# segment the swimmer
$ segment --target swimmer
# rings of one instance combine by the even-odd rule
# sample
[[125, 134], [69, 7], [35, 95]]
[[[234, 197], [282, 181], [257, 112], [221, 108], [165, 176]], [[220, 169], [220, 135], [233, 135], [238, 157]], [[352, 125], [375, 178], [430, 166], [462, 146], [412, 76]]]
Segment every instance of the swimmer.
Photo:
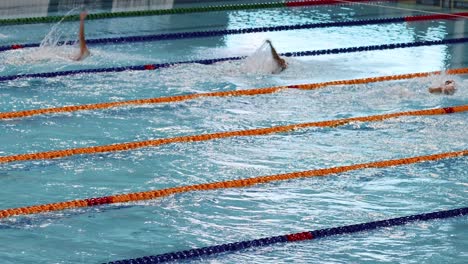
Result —
[[80, 48], [80, 52], [77, 56], [72, 58], [74, 60], [79, 61], [83, 60], [89, 56], [90, 54], [86, 44], [84, 28], [84, 21], [87, 15], [87, 11], [86, 13], [85, 11], [80, 13], [80, 21], [79, 38]]
[[435, 93], [439, 94], [443, 93], [447, 95], [452, 95], [454, 94], [456, 90], [455, 83], [453, 80], [447, 80], [444, 85], [442, 85], [438, 87], [432, 87], [427, 90], [431, 93]]
[[285, 60], [280, 57], [273, 46], [270, 40], [266, 40], [266, 44], [267, 43], [270, 45], [271, 51], [273, 58], [277, 64], [277, 65], [279, 68], [275, 71], [272, 73], [279, 73], [286, 69], [287, 68], [287, 64]]

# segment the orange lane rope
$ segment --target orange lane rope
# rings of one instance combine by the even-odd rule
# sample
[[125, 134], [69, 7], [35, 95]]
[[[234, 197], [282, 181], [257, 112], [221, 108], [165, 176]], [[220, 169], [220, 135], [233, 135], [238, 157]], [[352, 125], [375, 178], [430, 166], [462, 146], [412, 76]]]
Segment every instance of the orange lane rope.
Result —
[[436, 115], [448, 114], [468, 111], [468, 105], [457, 106], [442, 108], [411, 111], [370, 116], [347, 118], [333, 120], [294, 124], [288, 125], [254, 129], [222, 132], [206, 134], [193, 135], [133, 142], [121, 143], [109, 145], [95, 146], [70, 149], [33, 153], [22, 154], [0, 157], [0, 163], [31, 160], [51, 159], [83, 154], [93, 154], [98, 153], [124, 151], [146, 147], [152, 147], [167, 144], [200, 141], [205, 141], [224, 138], [240, 136], [255, 136], [292, 131], [297, 129], [311, 127], [333, 127], [343, 125], [352, 122], [370, 122], [377, 121], [404, 116], [413, 116]]
[[[240, 96], [249, 96], [274, 93], [282, 90], [291, 88], [307, 90], [317, 89], [329, 86], [338, 85], [344, 85], [361, 84], [397, 80], [425, 77], [432, 75], [442, 74], [443, 72], [439, 71], [429, 72], [385, 76], [346, 80], [331, 81], [327, 82], [273, 87], [251, 89], [241, 90], [212, 92], [163, 97], [114, 102], [108, 102], [93, 104], [79, 105], [59, 107], [53, 108], [35, 109], [12, 112], [6, 112], [0, 113], [0, 119], [22, 118], [37, 115], [70, 112], [96, 110], [133, 105], [154, 104], [179, 102], [189, 100], [205, 97], [217, 97]], [[468, 74], [468, 68], [459, 68], [457, 69], [450, 69], [444, 72], [450, 75], [461, 74]]]
[[272, 182], [302, 178], [322, 176], [326, 176], [332, 174], [344, 173], [344, 172], [369, 168], [380, 168], [405, 165], [416, 163], [459, 157], [468, 155], [468, 149], [460, 151], [413, 157], [365, 163], [336, 167], [273, 175], [234, 180], [182, 186], [165, 189], [115, 195], [53, 203], [0, 210], [0, 219], [18, 215], [25, 215], [64, 210], [74, 208], [95, 206], [105, 204], [122, 203], [145, 200], [149, 200], [168, 196], [179, 193], [183, 193], [195, 191], [205, 191], [219, 189], [248, 187], [254, 185]]

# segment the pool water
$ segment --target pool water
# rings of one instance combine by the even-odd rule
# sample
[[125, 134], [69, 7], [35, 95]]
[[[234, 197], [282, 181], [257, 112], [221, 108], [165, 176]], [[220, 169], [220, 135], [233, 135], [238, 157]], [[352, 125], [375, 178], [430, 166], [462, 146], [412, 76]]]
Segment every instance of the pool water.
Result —
[[[1, 263], [98, 263], [285, 234], [468, 206], [468, 158], [461, 157], [405, 166], [362, 170], [322, 177], [270, 183], [247, 188], [185, 193], [155, 200], [77, 209], [0, 219]], [[467, 112], [437, 116], [415, 116], [368, 123], [354, 123], [334, 128], [313, 128], [256, 137], [237, 137], [201, 142], [172, 144], [129, 151], [44, 160], [0, 164], [0, 209], [235, 179], [455, 151], [468, 149]], [[316, 90], [285, 90], [274, 94], [240, 97], [206, 98], [175, 103], [125, 107], [103, 110], [47, 115], [0, 121], [0, 156], [217, 132], [461, 105], [468, 104], [468, 75], [456, 75], [357, 85], [332, 86]], [[154, 71], [90, 74], [44, 79], [22, 79], [0, 83], [0, 112], [196, 93], [308, 83], [468, 67], [467, 44], [457, 44], [286, 59], [290, 68], [278, 75], [248, 72], [244, 61], [223, 62], [212, 65], [188, 64]], [[74, 46], [15, 50], [0, 53], [0, 76], [16, 74], [121, 66], [250, 55], [269, 38], [279, 52], [287, 52], [466, 37], [468, 30], [466, 19], [377, 25], [272, 32], [207, 38], [90, 46], [92, 56], [81, 62], [72, 62], [66, 57], [77, 50]], [[465, 263], [468, 257], [467, 216], [297, 243], [276, 245], [192, 260], [196, 263]], [[395, 3], [385, 3], [378, 6], [356, 5], [286, 8], [92, 20], [86, 22], [87, 39], [204, 30], [227, 29], [414, 15], [424, 13], [393, 8], [430, 9], [426, 6]], [[53, 24], [0, 26], [0, 46], [16, 43], [40, 42], [51, 30]], [[430, 95], [426, 89], [448, 78], [455, 79], [459, 89], [454, 96]], [[52, 33], [64, 39], [76, 39], [77, 22], [61, 22]], [[437, 12], [455, 12], [460, 10], [437, 9]]]

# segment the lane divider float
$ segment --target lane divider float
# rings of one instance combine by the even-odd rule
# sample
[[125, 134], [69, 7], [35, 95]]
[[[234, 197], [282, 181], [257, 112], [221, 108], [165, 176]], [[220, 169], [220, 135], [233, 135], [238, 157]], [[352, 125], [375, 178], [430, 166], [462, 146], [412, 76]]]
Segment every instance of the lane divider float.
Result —
[[[67, 76], [81, 74], [109, 73], [113, 72], [136, 71], [153, 70], [170, 67], [176, 65], [190, 64], [195, 63], [208, 65], [220, 62], [241, 60], [246, 58], [246, 56], [239, 56], [235, 57], [209, 59], [175, 62], [170, 63], [152, 64], [118, 67], [105, 68], [83, 69], [66, 71], [52, 72], [13, 75], [5, 76], [0, 76], [0, 81], [9, 81], [18, 79], [33, 78], [52, 78], [60, 76]], [[406, 48], [427, 46], [444, 45], [460, 44], [468, 42], [468, 38], [455, 38], [453, 39], [449, 39], [426, 41], [420, 41], [404, 43], [398, 43], [375, 45], [354, 47], [307, 51], [291, 52], [282, 53], [281, 55], [287, 57], [295, 57], [312, 56], [336, 54], [360, 52]]]
[[127, 151], [141, 148], [152, 147], [169, 144], [178, 143], [184, 143], [205, 141], [233, 137], [256, 136], [287, 132], [310, 127], [335, 127], [347, 124], [351, 122], [374, 122], [381, 121], [392, 118], [407, 116], [417, 116], [438, 115], [449, 114], [468, 111], [468, 105], [450, 107], [402, 112], [386, 114], [360, 117], [345, 118], [333, 120], [304, 123], [299, 123], [288, 125], [254, 129], [222, 132], [203, 134], [156, 139], [141, 141], [121, 143], [109, 145], [94, 146], [78, 148], [21, 154], [6, 156], [0, 156], [0, 163], [4, 163], [34, 160], [41, 160], [62, 158], [70, 156], [95, 154], [99, 153]]
[[14, 216], [35, 214], [56, 211], [60, 211], [68, 209], [89, 207], [109, 204], [124, 203], [147, 200], [170, 196], [174, 194], [201, 191], [215, 190], [233, 188], [244, 188], [259, 184], [303, 178], [326, 176], [357, 170], [373, 168], [384, 168], [394, 166], [399, 166], [451, 158], [462, 157], [468, 155], [468, 150], [460, 150], [462, 151], [449, 152], [429, 155], [372, 162], [343, 166], [280, 174], [225, 181], [207, 183], [175, 187], [158, 190], [153, 190], [140, 192], [130, 193], [68, 201], [6, 209], [0, 210], [0, 219]]
[[317, 239], [332, 236], [341, 235], [374, 230], [379, 228], [399, 226], [415, 222], [419, 222], [440, 219], [444, 219], [464, 216], [468, 214], [468, 207], [454, 209], [406, 216], [377, 221], [317, 230], [278, 236], [268, 237], [253, 240], [237, 242], [187, 250], [167, 253], [163, 254], [123, 260], [108, 262], [108, 264], [153, 264], [204, 257], [229, 252], [234, 252], [250, 248], [267, 246], [280, 243], [289, 243]]
[[[87, 44], [94, 45], [116, 44], [142, 42], [184, 39], [223, 36], [227, 35], [244, 34], [264, 32], [272, 32], [320, 28], [335, 27], [374, 25], [394, 23], [416, 22], [431, 20], [438, 20], [459, 19], [464, 17], [468, 18], [468, 12], [461, 13], [457, 13], [440, 15], [424, 15], [389, 18], [367, 19], [337, 22], [314, 23], [304, 24], [248, 28], [221, 30], [170, 33], [162, 34], [148, 35], [132, 36], [108, 38], [90, 39], [86, 40]], [[0, 52], [25, 48], [39, 47], [41, 43], [28, 43], [26, 44], [17, 44], [0, 46]], [[57, 42], [57, 45], [72, 45], [76, 44], [76, 41]]]
[[449, 75], [464, 74], [468, 74], [468, 68], [459, 68], [457, 69], [450, 69], [443, 72], [441, 71], [427, 72], [407, 74], [372, 77], [356, 79], [332, 81], [317, 83], [304, 84], [250, 89], [199, 93], [162, 97], [110, 102], [80, 105], [73, 105], [60, 107], [37, 109], [33, 109], [9, 112], [0, 112], [0, 119], [7, 119], [22, 118], [39, 115], [76, 112], [77, 111], [84, 111], [99, 110], [117, 107], [151, 104], [172, 103], [209, 97], [222, 97], [245, 96], [251, 96], [276, 93], [285, 89], [296, 89], [309, 90], [323, 88], [328, 86], [364, 84], [368, 83], [399, 80], [425, 77], [433, 75], [447, 74]]
[[[284, 1], [278, 2], [256, 3], [221, 5], [198, 7], [177, 8], [167, 9], [148, 10], [136, 11], [129, 11], [106, 13], [99, 13], [89, 14], [87, 17], [88, 20], [92, 20], [125, 17], [150, 16], [182, 14], [221, 11], [228, 11], [276, 8], [299, 7], [327, 5], [343, 5], [358, 4], [362, 2], [368, 3], [375, 2], [393, 2], [397, 0], [353, 0], [345, 2], [337, 0], [306, 0], [304, 1]], [[59, 16], [34, 17], [22, 18], [0, 19], [0, 25], [13, 25], [24, 24], [47, 23], [54, 23], [62, 20], [67, 21], [79, 21], [79, 15], [64, 16]]]

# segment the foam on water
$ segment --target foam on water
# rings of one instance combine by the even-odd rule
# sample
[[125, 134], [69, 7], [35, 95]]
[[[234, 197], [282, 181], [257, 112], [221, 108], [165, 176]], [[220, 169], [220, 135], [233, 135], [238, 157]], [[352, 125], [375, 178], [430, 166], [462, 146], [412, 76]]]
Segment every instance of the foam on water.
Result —
[[6, 54], [4, 61], [5, 64], [14, 65], [19, 66], [29, 64], [49, 63], [66, 62], [71, 61], [72, 54], [76, 52], [76, 48], [72, 46], [46, 46], [44, 47], [34, 48], [28, 49], [11, 51]]

